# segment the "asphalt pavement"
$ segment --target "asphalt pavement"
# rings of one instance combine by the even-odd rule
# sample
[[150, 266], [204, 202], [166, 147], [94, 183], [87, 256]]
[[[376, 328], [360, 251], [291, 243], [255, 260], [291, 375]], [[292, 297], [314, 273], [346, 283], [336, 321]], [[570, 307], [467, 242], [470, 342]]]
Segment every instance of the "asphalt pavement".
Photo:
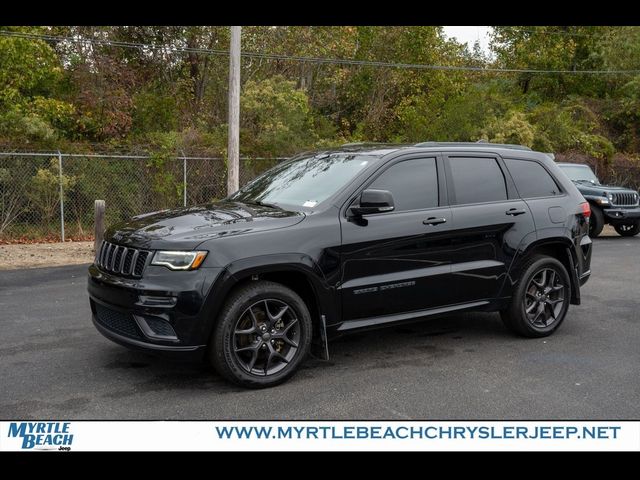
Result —
[[309, 360], [294, 378], [279, 387], [258, 391], [244, 390], [227, 383], [205, 365], [174, 362], [125, 349], [102, 337], [91, 324], [86, 285], [86, 265], [0, 272], [0, 419], [487, 419], [640, 419], [640, 238], [605, 237], [594, 241], [593, 278], [583, 287], [583, 305], [571, 307], [563, 326], [552, 336], [545, 339], [521, 339], [506, 332], [497, 314], [476, 313], [458, 314], [414, 324], [345, 337], [330, 344], [331, 361]]

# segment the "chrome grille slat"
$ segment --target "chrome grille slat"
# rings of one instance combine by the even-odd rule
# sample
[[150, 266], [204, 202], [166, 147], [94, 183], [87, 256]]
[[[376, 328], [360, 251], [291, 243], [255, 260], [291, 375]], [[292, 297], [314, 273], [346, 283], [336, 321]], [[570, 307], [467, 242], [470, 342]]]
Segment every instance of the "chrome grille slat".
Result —
[[134, 252], [133, 257], [131, 261], [130, 274], [133, 274], [135, 270], [135, 267], [138, 256], [140, 251], [136, 249]]
[[106, 269], [109, 270], [111, 265], [112, 257], [115, 245], [113, 244], [109, 244], [105, 259], [105, 264], [104, 264]]
[[[150, 251], [117, 245], [103, 240], [98, 256], [96, 258], [96, 266], [102, 270], [113, 274], [131, 277], [141, 277], [151, 252]], [[144, 261], [138, 262], [139, 259]]]
[[104, 241], [102, 241], [100, 256], [100, 260], [99, 262], [100, 266], [103, 266], [104, 264], [104, 259], [106, 251], [107, 245], [108, 244]]
[[123, 250], [120, 257], [120, 261], [118, 265], [117, 271], [121, 273], [124, 273], [123, 270], [125, 260], [128, 250], [128, 248], [127, 247], [123, 247], [122, 246]]
[[117, 257], [117, 253], [120, 247], [118, 245], [114, 245], [114, 247], [112, 253], [110, 257], [109, 265], [108, 269], [114, 272], [115, 272], [115, 262]]

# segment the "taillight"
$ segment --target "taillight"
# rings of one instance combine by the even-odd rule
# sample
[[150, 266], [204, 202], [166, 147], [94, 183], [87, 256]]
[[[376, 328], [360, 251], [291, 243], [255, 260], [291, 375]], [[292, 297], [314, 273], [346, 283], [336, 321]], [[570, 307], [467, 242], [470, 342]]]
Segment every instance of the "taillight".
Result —
[[585, 218], [589, 218], [591, 214], [591, 210], [590, 205], [588, 202], [584, 202], [580, 204], [580, 210], [578, 213], [583, 215]]

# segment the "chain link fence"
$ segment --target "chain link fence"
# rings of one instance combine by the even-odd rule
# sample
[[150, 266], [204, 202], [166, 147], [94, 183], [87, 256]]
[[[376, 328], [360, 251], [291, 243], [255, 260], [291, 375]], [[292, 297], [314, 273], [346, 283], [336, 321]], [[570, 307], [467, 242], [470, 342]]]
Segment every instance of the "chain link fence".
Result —
[[[226, 196], [227, 173], [225, 160], [221, 158], [188, 156], [162, 157], [158, 156], [45, 153], [18, 153], [0, 152], [0, 242], [59, 241], [63, 239], [88, 240], [93, 237], [94, 201], [99, 198], [106, 201], [106, 224], [110, 225], [141, 213], [209, 202]], [[279, 158], [241, 158], [240, 163], [240, 185], [244, 184], [283, 159]]]

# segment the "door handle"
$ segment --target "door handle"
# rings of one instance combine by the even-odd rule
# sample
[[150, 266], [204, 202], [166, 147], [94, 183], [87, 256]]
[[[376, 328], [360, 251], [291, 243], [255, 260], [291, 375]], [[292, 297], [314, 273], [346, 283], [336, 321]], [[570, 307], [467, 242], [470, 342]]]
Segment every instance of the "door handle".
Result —
[[424, 219], [422, 223], [425, 225], [435, 225], [439, 224], [446, 223], [446, 218], [429, 217], [429, 218], [425, 220]]
[[521, 215], [526, 213], [526, 211], [524, 209], [512, 208], [505, 212], [507, 216], [508, 215], [515, 216]]

